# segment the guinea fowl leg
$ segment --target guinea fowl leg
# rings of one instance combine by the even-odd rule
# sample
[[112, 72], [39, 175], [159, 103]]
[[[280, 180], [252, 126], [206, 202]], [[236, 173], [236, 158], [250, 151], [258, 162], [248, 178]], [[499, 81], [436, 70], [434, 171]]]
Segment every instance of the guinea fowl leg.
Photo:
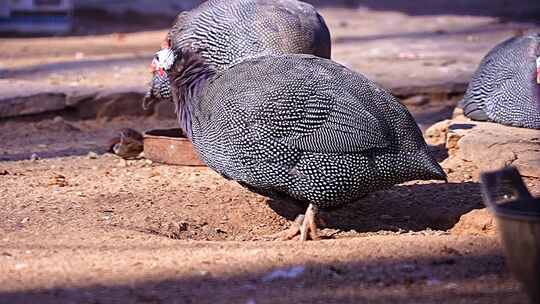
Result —
[[274, 234], [263, 237], [266, 239], [279, 240], [283, 241], [288, 240], [293, 240], [300, 233], [300, 241], [308, 241], [308, 235], [311, 240], [318, 240], [316, 216], [317, 216], [317, 207], [311, 204], [310, 204], [306, 211], [305, 215], [302, 214], [298, 215], [294, 222], [292, 223], [291, 227], [284, 231]]
[[317, 225], [316, 221], [317, 211], [317, 207], [311, 203], [307, 208], [302, 225], [300, 229], [300, 241], [308, 241], [308, 236], [313, 240], [318, 240], [319, 238], [317, 232]]

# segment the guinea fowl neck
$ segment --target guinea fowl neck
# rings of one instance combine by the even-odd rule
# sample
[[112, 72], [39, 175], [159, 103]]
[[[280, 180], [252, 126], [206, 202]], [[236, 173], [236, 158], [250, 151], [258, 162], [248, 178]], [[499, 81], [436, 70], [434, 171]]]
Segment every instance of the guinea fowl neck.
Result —
[[181, 53], [172, 68], [170, 74], [171, 84], [175, 106], [175, 110], [181, 127], [187, 137], [191, 140], [193, 135], [192, 122], [192, 116], [194, 107], [198, 102], [199, 95], [209, 79], [215, 74], [215, 70], [208, 65], [199, 55], [191, 51], [183, 49], [179, 52]]

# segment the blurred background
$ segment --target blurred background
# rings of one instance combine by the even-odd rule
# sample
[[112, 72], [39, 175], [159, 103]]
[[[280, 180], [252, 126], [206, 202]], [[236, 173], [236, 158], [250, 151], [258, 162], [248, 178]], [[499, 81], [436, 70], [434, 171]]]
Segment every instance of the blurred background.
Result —
[[[201, 0], [116, 0], [0, 0], [0, 102], [0, 118], [21, 117], [54, 113], [72, 115], [76, 118], [108, 118], [123, 115], [170, 117], [174, 116], [167, 104], [144, 112], [138, 105], [147, 88], [149, 79], [148, 66], [176, 15], [201, 3]], [[540, 18], [540, 1], [476, 0], [417, 0], [413, 1], [371, 0], [307, 0], [317, 7], [329, 26], [333, 42], [333, 60], [365, 74], [391, 91], [407, 103], [422, 128], [449, 116], [457, 100], [463, 93], [472, 73], [485, 53], [500, 41], [527, 31], [537, 29]], [[438, 102], [431, 102], [435, 96]]]
[[[0, 0], [0, 31], [4, 34], [87, 34], [118, 30], [131, 31], [143, 28], [153, 28], [168, 25], [180, 10], [188, 10], [200, 4], [203, 0], [185, 0], [181, 1], [169, 0], [119, 0], [115, 1], [99, 0]], [[433, 15], [450, 14], [484, 16], [491, 16], [509, 20], [526, 20], [537, 21], [540, 14], [540, 1], [478, 0], [471, 1], [427, 0], [404, 1], [388, 0], [377, 1], [373, 0], [308, 0], [308, 2], [320, 7], [345, 7], [353, 9], [366, 9], [388, 11], [398, 11], [411, 15]]]
[[[140, 105], [150, 80], [149, 65], [177, 14], [201, 4], [201, 0], [116, 0], [0, 0], [0, 121], [29, 120], [33, 121], [60, 116], [71, 121], [92, 120], [99, 122], [124, 119], [124, 124], [144, 127], [146, 124], [133, 120], [146, 118], [169, 119], [173, 125], [175, 114], [170, 104], [164, 103], [145, 111]], [[371, 78], [400, 98], [409, 109], [423, 130], [436, 122], [449, 118], [467, 86], [470, 78], [483, 56], [496, 44], [510, 37], [539, 29], [540, 13], [540, 1], [476, 0], [417, 0], [413, 1], [371, 0], [307, 0], [315, 5], [326, 21], [332, 36], [332, 59]], [[0, 159], [26, 159], [34, 152], [48, 153], [52, 156], [74, 153], [85, 153], [96, 146], [103, 147], [105, 140], [115, 129], [111, 126], [102, 126], [103, 134], [94, 146], [82, 148], [72, 138], [64, 140], [57, 134], [43, 133], [51, 137], [45, 148], [27, 147], [20, 144], [18, 138], [6, 136]], [[22, 128], [20, 137], [31, 131]], [[51, 146], [58, 146], [51, 153]]]

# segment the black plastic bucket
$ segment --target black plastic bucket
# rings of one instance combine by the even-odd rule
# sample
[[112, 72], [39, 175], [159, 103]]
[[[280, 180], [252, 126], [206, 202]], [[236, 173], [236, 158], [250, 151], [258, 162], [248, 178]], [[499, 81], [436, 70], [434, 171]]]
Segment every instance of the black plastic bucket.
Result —
[[497, 226], [499, 231], [509, 267], [514, 275], [520, 282], [533, 303], [540, 303], [540, 199], [532, 197], [523, 182], [517, 169], [511, 167], [495, 172], [488, 172], [481, 175], [483, 197], [485, 204], [496, 217]]

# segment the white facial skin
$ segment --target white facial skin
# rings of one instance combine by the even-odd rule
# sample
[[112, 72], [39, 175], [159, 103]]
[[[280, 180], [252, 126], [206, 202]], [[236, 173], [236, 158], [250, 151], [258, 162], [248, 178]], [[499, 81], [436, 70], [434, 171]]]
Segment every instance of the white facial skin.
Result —
[[175, 53], [170, 49], [168, 47], [157, 52], [152, 62], [152, 65], [156, 71], [165, 71], [169, 70], [172, 66], [176, 58]]

